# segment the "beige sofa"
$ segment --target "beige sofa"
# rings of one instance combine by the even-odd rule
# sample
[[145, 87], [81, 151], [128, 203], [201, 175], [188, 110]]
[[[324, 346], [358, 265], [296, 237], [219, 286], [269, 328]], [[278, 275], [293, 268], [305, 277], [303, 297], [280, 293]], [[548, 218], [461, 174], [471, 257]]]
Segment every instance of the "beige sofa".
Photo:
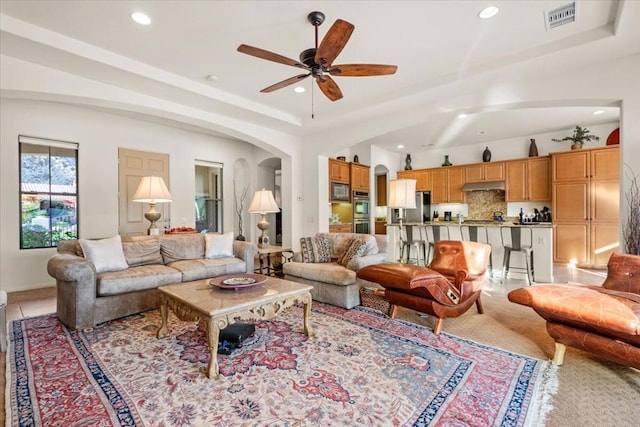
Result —
[[[360, 304], [360, 298], [359, 289], [361, 284], [356, 277], [356, 272], [365, 266], [387, 262], [389, 255], [387, 254], [388, 236], [350, 233], [316, 233], [315, 237], [326, 237], [329, 241], [331, 262], [303, 262], [302, 252], [296, 252], [291, 261], [283, 264], [285, 279], [307, 284], [313, 286], [311, 293], [314, 301], [318, 301], [350, 309]], [[338, 263], [337, 259], [345, 252], [353, 239], [364, 241], [366, 248], [363, 255], [354, 257], [344, 266]]]
[[92, 327], [100, 323], [159, 307], [158, 286], [197, 280], [228, 274], [253, 272], [257, 246], [251, 242], [232, 241], [232, 256], [222, 256], [206, 259], [205, 234], [166, 235], [132, 238], [121, 243], [126, 264], [118, 271], [97, 272], [94, 263], [85, 257], [80, 242], [76, 240], [59, 241], [56, 255], [49, 260], [47, 268], [49, 275], [56, 279], [57, 293], [57, 315], [64, 324], [73, 329]]

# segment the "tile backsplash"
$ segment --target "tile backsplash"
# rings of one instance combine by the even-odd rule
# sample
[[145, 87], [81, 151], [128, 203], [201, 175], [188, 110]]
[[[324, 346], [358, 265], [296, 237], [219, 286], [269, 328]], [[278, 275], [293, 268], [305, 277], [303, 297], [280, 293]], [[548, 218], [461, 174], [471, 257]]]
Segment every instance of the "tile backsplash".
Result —
[[467, 218], [472, 219], [485, 219], [492, 220], [494, 212], [501, 211], [506, 217], [507, 213], [507, 204], [505, 200], [505, 192], [500, 190], [488, 190], [484, 191], [474, 191], [466, 193], [466, 202], [468, 206], [468, 211]]

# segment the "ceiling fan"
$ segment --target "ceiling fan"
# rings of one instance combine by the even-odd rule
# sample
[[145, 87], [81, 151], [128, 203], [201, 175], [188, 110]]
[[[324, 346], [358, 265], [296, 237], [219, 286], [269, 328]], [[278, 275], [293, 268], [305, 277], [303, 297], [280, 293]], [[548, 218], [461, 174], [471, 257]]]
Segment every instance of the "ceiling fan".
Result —
[[397, 65], [359, 64], [331, 65], [346, 45], [355, 27], [349, 22], [339, 19], [332, 25], [318, 46], [318, 27], [325, 21], [325, 15], [321, 12], [316, 11], [309, 13], [307, 19], [315, 28], [315, 47], [303, 51], [299, 56], [300, 62], [266, 50], [242, 44], [237, 48], [238, 52], [275, 62], [299, 68], [305, 70], [307, 74], [300, 74], [260, 90], [264, 93], [268, 93], [296, 83], [310, 76], [314, 78], [323, 94], [332, 101], [337, 101], [343, 97], [341, 90], [331, 76], [357, 77], [364, 76], [377, 76], [394, 74], [397, 69]]

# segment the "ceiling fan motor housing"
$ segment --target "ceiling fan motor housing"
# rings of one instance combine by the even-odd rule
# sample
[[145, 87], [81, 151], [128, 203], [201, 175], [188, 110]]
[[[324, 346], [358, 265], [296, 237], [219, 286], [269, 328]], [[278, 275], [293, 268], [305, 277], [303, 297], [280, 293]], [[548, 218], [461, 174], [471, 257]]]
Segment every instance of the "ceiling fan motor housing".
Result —
[[320, 25], [324, 22], [325, 18], [325, 14], [319, 11], [314, 11], [310, 13], [309, 13], [307, 18], [310, 23], [314, 26], [316, 27]]

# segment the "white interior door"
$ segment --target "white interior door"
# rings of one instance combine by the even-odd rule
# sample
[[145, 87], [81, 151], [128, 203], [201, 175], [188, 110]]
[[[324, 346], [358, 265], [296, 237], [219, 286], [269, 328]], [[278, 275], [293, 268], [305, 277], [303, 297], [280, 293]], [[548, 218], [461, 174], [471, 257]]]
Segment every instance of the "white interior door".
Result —
[[[161, 176], [171, 192], [169, 181], [169, 154], [153, 153], [119, 148], [119, 232], [120, 236], [135, 235], [145, 235], [149, 226], [149, 221], [143, 216], [149, 209], [149, 203], [132, 202], [132, 198], [143, 176]], [[159, 203], [155, 206], [157, 211], [162, 213], [162, 217], [156, 224], [161, 231], [169, 224], [170, 216], [170, 203]]]

